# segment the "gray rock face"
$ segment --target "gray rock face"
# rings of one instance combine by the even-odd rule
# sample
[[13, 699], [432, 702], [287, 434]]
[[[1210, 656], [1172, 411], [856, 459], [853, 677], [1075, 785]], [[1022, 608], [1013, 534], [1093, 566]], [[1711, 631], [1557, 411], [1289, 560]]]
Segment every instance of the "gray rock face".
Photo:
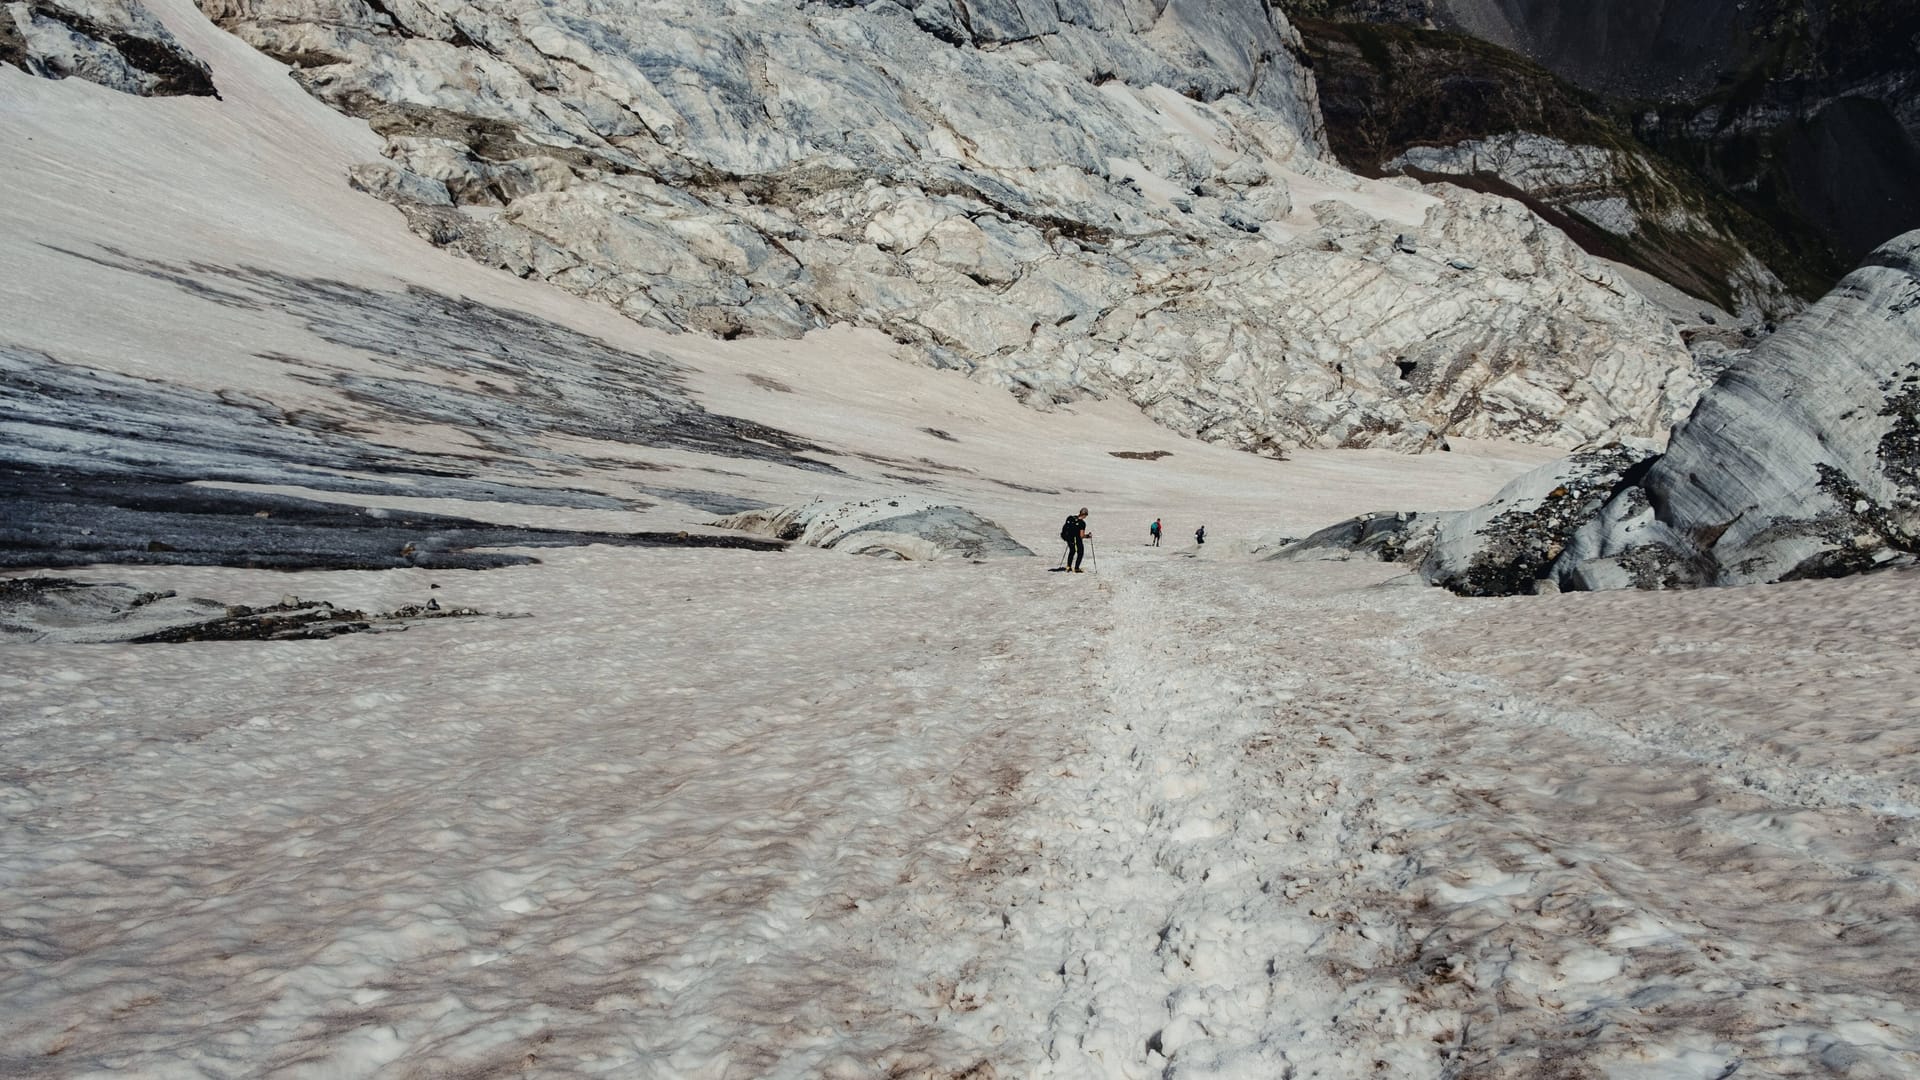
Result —
[[1033, 556], [1034, 552], [1017, 542], [1002, 527], [960, 506], [907, 497], [849, 502], [813, 501], [802, 505], [741, 512], [718, 520], [715, 525], [820, 548], [897, 560], [920, 561], [950, 558], [978, 559]]
[[1753, 583], [1845, 574], [1876, 567], [1920, 550], [1920, 234], [1917, 230], [1884, 245], [1813, 308], [1734, 363], [1674, 434], [1669, 448], [1640, 484], [1620, 493], [1580, 531], [1554, 571], [1569, 586], [1591, 588]]
[[1535, 592], [1539, 582], [1560, 589], [1666, 588], [1747, 584], [1843, 575], [1911, 561], [1920, 550], [1920, 230], [1885, 244], [1810, 310], [1737, 359], [1673, 433], [1665, 454], [1624, 444], [1578, 454], [1520, 477], [1479, 509], [1436, 515], [1374, 515], [1342, 523], [1282, 551], [1277, 557], [1339, 557], [1359, 553], [1418, 563], [1425, 580], [1471, 596]]
[[138, 0], [13, 0], [0, 11], [0, 63], [9, 63], [35, 75], [55, 79], [77, 77], [138, 96], [194, 95], [217, 96], [207, 64], [188, 52]]
[[1743, 246], [1742, 241], [1690, 204], [1691, 200], [1668, 180], [1663, 169], [1638, 150], [1578, 144], [1524, 130], [1443, 146], [1415, 146], [1385, 164], [1385, 172], [1463, 177], [1491, 176], [1617, 239], [1630, 242], [1655, 226], [1665, 235], [1691, 237], [1690, 242], [1739, 253], [1740, 258], [1727, 270], [1725, 284], [1737, 314], [1757, 320], [1795, 312], [1802, 306], [1782, 280]]
[[[289, 64], [310, 91], [386, 134], [388, 162], [355, 170], [354, 184], [401, 207], [418, 233], [463, 255], [609, 303], [646, 325], [719, 335], [796, 335], [833, 321], [880, 328], [927, 361], [1009, 389], [1039, 407], [1086, 397], [1124, 396], [1173, 429], [1259, 453], [1294, 445], [1424, 448], [1449, 432], [1561, 443], [1661, 432], [1698, 392], [1684, 348], [1656, 311], [1513, 203], [1445, 188], [1367, 189], [1326, 162], [1315, 95], [1289, 24], [1257, 0], [1036, 4], [997, 0], [751, 5], [710, 0], [364, 3], [360, 0], [200, 0], [215, 21]], [[1423, 213], [1411, 246], [1393, 243]]]

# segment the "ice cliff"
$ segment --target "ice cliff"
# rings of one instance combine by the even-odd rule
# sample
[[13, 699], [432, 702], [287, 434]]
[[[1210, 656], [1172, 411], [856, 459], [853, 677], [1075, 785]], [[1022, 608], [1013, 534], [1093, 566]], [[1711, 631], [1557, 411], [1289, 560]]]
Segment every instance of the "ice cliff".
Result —
[[1001, 0], [835, 3], [358, 0], [201, 0], [213, 20], [286, 64], [309, 91], [384, 135], [386, 159], [355, 168], [352, 183], [400, 208], [416, 233], [477, 261], [607, 302], [644, 325], [725, 336], [794, 336], [835, 321], [881, 328], [929, 363], [962, 370], [1038, 404], [1120, 395], [1174, 430], [1261, 453], [1293, 445], [1428, 448], [1448, 435], [1505, 437], [1561, 445], [1662, 432], [1698, 392], [1687, 353], [1666, 320], [1620, 279], [1514, 202], [1449, 187], [1360, 181], [1329, 164], [1312, 82], [1286, 19], [1255, 0], [1039, 4]]

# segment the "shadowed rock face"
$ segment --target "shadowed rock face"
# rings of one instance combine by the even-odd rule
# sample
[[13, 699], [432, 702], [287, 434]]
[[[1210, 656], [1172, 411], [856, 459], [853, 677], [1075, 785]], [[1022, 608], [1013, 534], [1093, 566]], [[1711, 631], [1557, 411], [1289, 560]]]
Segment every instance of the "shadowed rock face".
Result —
[[[708, 0], [370, 5], [309, 0], [202, 0], [214, 21], [296, 70], [308, 90], [387, 137], [386, 158], [354, 169], [354, 185], [399, 207], [418, 234], [473, 259], [601, 300], [648, 326], [718, 335], [795, 335], [830, 321], [881, 328], [926, 361], [1008, 389], [1038, 408], [1086, 397], [1124, 396], [1171, 429], [1272, 455], [1292, 445], [1428, 448], [1450, 433], [1560, 443], [1663, 430], [1695, 391], [1683, 348], [1657, 313], [1525, 213], [1469, 193], [1368, 191], [1325, 162], [1317, 109], [1292, 26], [1258, 0], [1085, 3], [737, 4]], [[1305, 175], [1317, 201], [1296, 206], [1293, 178]]]
[[[1605, 3], [1564, 3], [1552, 0], [1287, 0], [1289, 9], [1340, 20], [1399, 23], [1456, 30], [1528, 58], [1603, 98], [1646, 146], [1697, 173], [1779, 234], [1788, 252], [1762, 251], [1763, 241], [1744, 230], [1741, 237], [1784, 279], [1810, 298], [1887, 238], [1920, 225], [1920, 8], [1909, 0], [1615, 0]], [[1454, 142], [1437, 128], [1426, 139]], [[1490, 64], [1489, 76], [1508, 65]]]
[[1595, 255], [1634, 265], [1701, 299], [1757, 320], [1784, 318], [1803, 306], [1794, 289], [1812, 293], [1828, 285], [1824, 262], [1808, 263], [1774, 239], [1771, 229], [1689, 170], [1637, 143], [1630, 126], [1614, 117], [1606, 103], [1516, 53], [1461, 34], [1394, 25], [1303, 19], [1299, 25], [1315, 67], [1330, 143], [1341, 160], [1361, 172], [1442, 180], [1521, 199]]
[[24, 0], [0, 10], [0, 61], [45, 78], [82, 78], [123, 92], [143, 96], [218, 96], [206, 64], [186, 50], [138, 0]]
[[1426, 580], [1472, 596], [1529, 592], [1540, 579], [1564, 589], [1662, 588], [1748, 584], [1842, 575], [1911, 562], [1920, 551], [1920, 230], [1883, 245], [1832, 292], [1730, 367], [1704, 395], [1660, 456], [1623, 446], [1577, 455], [1520, 477], [1488, 504], [1470, 511], [1392, 519], [1382, 515], [1340, 524], [1279, 554], [1291, 558], [1339, 557], [1359, 553], [1418, 563]]
[[[647, 505], [565, 485], [568, 477], [584, 478], [602, 464], [549, 446], [550, 433], [780, 464], [812, 472], [837, 470], [804, 454], [817, 448], [782, 431], [707, 411], [692, 399], [672, 358], [635, 355], [546, 320], [418, 288], [387, 291], [254, 269], [169, 265], [108, 253], [87, 256], [108, 271], [138, 273], [170, 282], [204, 300], [251, 310], [292, 313], [319, 339], [369, 355], [390, 375], [375, 376], [293, 356], [270, 356], [333, 403], [292, 411], [238, 392], [212, 393], [70, 365], [44, 354], [0, 344], [0, 421], [8, 430], [0, 458], [0, 566], [49, 566], [107, 562], [214, 563], [282, 567], [486, 566], [525, 561], [523, 557], [471, 553], [468, 548], [576, 543], [713, 543], [713, 537], [618, 536], [562, 530], [501, 528], [452, 516], [356, 508], [256, 490], [267, 485], [346, 494], [616, 510]], [[747, 509], [747, 501], [712, 493], [640, 485], [635, 490], [717, 512]], [[438, 428], [455, 450], [420, 449], [418, 435]]]
[[1717, 74], [1736, 65], [1741, 39], [1752, 32], [1751, 10], [1759, 5], [1735, 0], [1609, 0], [1603, 3], [1566, 3], [1559, 0], [1436, 0], [1438, 18], [1476, 36], [1531, 57], [1578, 84], [1619, 97], [1651, 97], [1710, 91]]

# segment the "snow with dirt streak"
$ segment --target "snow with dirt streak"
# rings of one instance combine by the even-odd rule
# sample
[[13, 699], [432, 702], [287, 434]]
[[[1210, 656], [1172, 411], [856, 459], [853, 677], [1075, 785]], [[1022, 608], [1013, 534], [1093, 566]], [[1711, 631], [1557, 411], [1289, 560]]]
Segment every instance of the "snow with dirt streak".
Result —
[[[965, 563], [892, 564], [833, 553], [565, 551], [534, 567], [433, 574], [448, 599], [537, 617], [314, 642], [15, 648], [0, 653], [8, 748], [1, 850], [8, 1075], [412, 1075], [440, 1069], [633, 1076], [1907, 1076], [1919, 1062], [1912, 702], [1920, 697], [1912, 667], [1914, 574], [1702, 593], [1465, 600], [1395, 579], [1384, 564], [1272, 564], [1109, 545], [1098, 575], [1064, 576]], [[427, 571], [293, 576], [370, 607], [415, 598]], [[112, 577], [264, 592], [286, 587], [286, 574], [124, 567]]]
[[[616, 533], [711, 533], [718, 506], [912, 498], [967, 507], [1047, 557], [1065, 512], [1090, 507], [1094, 574], [1046, 574], [1047, 558], [889, 562], [845, 554], [587, 546], [519, 551], [541, 561], [493, 570], [278, 571], [180, 566], [92, 566], [63, 574], [257, 607], [293, 595], [375, 613], [435, 601], [524, 619], [445, 619], [319, 641], [80, 645], [0, 641], [0, 1075], [11, 1077], [609, 1076], [691, 1080], [770, 1077], [1904, 1077], [1920, 1074], [1914, 573], [1698, 592], [1465, 599], [1417, 586], [1385, 564], [1258, 562], [1279, 541], [1383, 505], [1429, 510], [1477, 505], [1550, 452], [1460, 440], [1450, 455], [1304, 451], [1274, 462], [1175, 435], [1121, 402], [1084, 402], [1043, 415], [988, 387], [905, 361], [883, 335], [841, 329], [793, 341], [712, 341], [645, 330], [593, 304], [437, 252], [342, 179], [380, 140], [305, 96], [280, 68], [159, 4], [227, 97], [153, 102], [0, 69], [0, 346], [19, 359], [10, 414], [54, 469], [146, 456], [191, 467], [141, 431], [259, 437], [246, 475], [206, 473], [195, 489], [261, 500], [263, 530], [294, 497], [383, 519], [432, 511], [495, 525]], [[692, 444], [599, 424], [515, 429], [449, 407], [527, 398], [493, 384], [526, 343], [630, 373], [634, 395], [723, 428]], [[192, 402], [195, 413], [78, 415], [72, 400]], [[581, 372], [543, 399], [576, 421], [606, 382]], [[511, 357], [475, 350], [459, 327], [517, 328]], [[430, 484], [380, 465], [397, 456], [440, 465]]]

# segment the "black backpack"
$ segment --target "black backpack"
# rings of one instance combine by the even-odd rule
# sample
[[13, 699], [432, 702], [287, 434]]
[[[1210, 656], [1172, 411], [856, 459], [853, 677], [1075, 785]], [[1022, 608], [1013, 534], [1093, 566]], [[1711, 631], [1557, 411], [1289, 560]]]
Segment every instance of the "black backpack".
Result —
[[1076, 515], [1069, 515], [1063, 525], [1061, 536], [1062, 540], [1070, 542], [1079, 536], [1082, 528], [1082, 520]]

